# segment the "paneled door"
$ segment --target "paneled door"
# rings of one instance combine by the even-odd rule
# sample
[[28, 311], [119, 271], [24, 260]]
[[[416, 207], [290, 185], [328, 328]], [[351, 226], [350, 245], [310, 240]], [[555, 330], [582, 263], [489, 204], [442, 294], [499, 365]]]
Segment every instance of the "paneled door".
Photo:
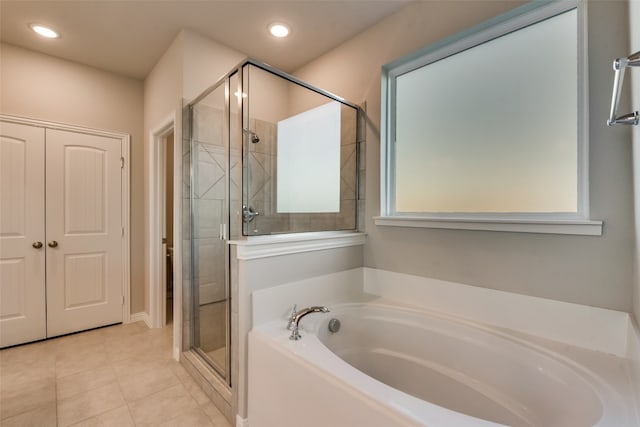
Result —
[[47, 262], [46, 266], [47, 336], [51, 337], [86, 329], [121, 322], [123, 310], [122, 276], [123, 272], [122, 246], [123, 232], [122, 208], [121, 139], [59, 130], [47, 129], [46, 138], [46, 204]]
[[0, 347], [46, 338], [45, 279], [45, 201], [44, 197], [45, 175], [45, 129], [40, 127], [0, 122]]

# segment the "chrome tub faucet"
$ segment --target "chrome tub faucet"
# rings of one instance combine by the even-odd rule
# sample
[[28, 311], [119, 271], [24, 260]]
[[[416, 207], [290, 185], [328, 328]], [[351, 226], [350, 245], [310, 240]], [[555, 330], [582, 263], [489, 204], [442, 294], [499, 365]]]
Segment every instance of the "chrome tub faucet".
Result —
[[292, 332], [289, 338], [291, 340], [298, 340], [302, 337], [299, 333], [299, 323], [302, 318], [312, 313], [325, 313], [330, 312], [328, 308], [324, 306], [314, 306], [306, 308], [296, 311], [297, 307], [295, 304], [288, 323], [287, 329], [291, 330]]

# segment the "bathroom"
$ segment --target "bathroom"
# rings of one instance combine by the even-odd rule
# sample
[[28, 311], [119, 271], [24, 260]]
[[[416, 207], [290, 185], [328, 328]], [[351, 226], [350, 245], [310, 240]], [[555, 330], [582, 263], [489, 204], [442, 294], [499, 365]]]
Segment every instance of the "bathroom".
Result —
[[[314, 277], [366, 267], [568, 303], [640, 315], [640, 281], [637, 274], [638, 261], [634, 189], [638, 188], [635, 174], [640, 166], [633, 149], [638, 137], [637, 127], [605, 126], [611, 102], [612, 60], [638, 50], [637, 33], [631, 24], [638, 13], [637, 1], [588, 2], [589, 44], [589, 191], [591, 218], [604, 221], [602, 236], [593, 236], [384, 226], [375, 224], [374, 217], [380, 215], [381, 66], [505, 12], [520, 4], [508, 1], [466, 2], [418, 2], [410, 3], [331, 50], [289, 72], [302, 81], [335, 94], [362, 107], [365, 112], [361, 153], [367, 171], [362, 174], [361, 223], [366, 241], [351, 242], [337, 248], [237, 261], [242, 271], [236, 313], [237, 334], [247, 334], [251, 324], [251, 292]], [[131, 259], [131, 320], [143, 320], [150, 326], [161, 326], [157, 308], [162, 299], [154, 284], [153, 259], [153, 182], [152, 178], [154, 149], [149, 136], [169, 122], [174, 124], [177, 136], [183, 133], [182, 109], [243, 60], [246, 54], [218, 43], [186, 29], [173, 40], [152, 70], [141, 79], [125, 78], [109, 71], [85, 68], [9, 44], [2, 45], [2, 113], [125, 131], [132, 135]], [[246, 369], [232, 366], [246, 357], [246, 339], [239, 339], [236, 359], [230, 360], [230, 372], [238, 368], [236, 388], [216, 402], [233, 422], [248, 419]], [[174, 356], [180, 357], [188, 326], [174, 321]], [[91, 118], [81, 107], [97, 97], [105, 98], [106, 112]], [[180, 290], [174, 286], [174, 320], [183, 318]], [[640, 106], [637, 90], [622, 100], [628, 110]], [[86, 82], [86, 95], [64, 88], [73, 88], [75, 78]], [[174, 255], [185, 254], [187, 243], [174, 238]], [[184, 223], [186, 209], [176, 202], [176, 224]], [[183, 282], [176, 276], [187, 273], [184, 267], [175, 269], [174, 284]], [[61, 102], [54, 107], [45, 99], [51, 96]], [[120, 100], [109, 99], [109, 92], [118, 93]], [[633, 83], [635, 78], [633, 69], [626, 76]], [[175, 183], [183, 171], [177, 166]], [[231, 251], [245, 250], [239, 245]], [[316, 300], [312, 305], [328, 303]]]

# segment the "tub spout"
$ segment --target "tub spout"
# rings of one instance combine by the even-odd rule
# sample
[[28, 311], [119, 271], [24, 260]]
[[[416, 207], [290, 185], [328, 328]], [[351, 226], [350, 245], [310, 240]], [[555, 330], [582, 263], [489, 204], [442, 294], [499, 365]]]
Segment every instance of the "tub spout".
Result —
[[290, 340], [298, 340], [302, 337], [299, 333], [299, 323], [303, 317], [309, 314], [314, 313], [325, 313], [329, 312], [329, 308], [322, 306], [314, 306], [295, 311], [293, 312], [289, 321], [289, 325], [288, 327], [292, 332], [290, 336]]

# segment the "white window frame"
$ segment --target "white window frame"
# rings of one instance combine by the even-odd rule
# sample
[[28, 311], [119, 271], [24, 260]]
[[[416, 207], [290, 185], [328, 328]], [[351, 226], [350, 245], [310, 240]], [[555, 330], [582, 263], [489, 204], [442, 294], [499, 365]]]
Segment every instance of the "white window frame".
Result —
[[[391, 226], [436, 228], [562, 234], [602, 235], [602, 221], [592, 220], [589, 215], [588, 142], [588, 68], [587, 45], [587, 16], [586, 3], [582, 0], [557, 0], [553, 1], [534, 1], [463, 32], [399, 59], [382, 67], [381, 162], [381, 215], [374, 218], [376, 225]], [[573, 9], [577, 9], [578, 73], [577, 79], [578, 87], [577, 111], [578, 115], [577, 148], [578, 169], [577, 184], [578, 207], [576, 213], [395, 213], [395, 143], [395, 94], [397, 77], [434, 62]]]

